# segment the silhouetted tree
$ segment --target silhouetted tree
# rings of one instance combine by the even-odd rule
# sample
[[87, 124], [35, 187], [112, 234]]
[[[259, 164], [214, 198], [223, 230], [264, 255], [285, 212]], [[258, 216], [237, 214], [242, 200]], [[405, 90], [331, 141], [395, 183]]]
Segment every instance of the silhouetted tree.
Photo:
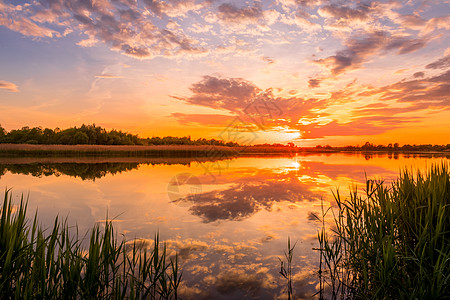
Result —
[[0, 143], [2, 143], [5, 137], [7, 132], [6, 131], [0, 124]]
[[89, 140], [89, 137], [83, 132], [77, 132], [73, 137], [73, 144], [88, 144]]

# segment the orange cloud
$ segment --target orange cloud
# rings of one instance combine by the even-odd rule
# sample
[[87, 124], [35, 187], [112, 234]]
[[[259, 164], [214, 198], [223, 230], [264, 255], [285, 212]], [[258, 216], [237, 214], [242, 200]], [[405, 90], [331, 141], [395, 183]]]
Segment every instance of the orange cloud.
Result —
[[316, 123], [301, 126], [302, 134], [302, 139], [314, 139], [332, 136], [352, 136], [375, 135], [387, 132], [387, 131], [403, 127], [407, 123], [415, 122], [418, 118], [387, 117], [381, 116], [375, 116], [373, 117], [361, 117], [347, 123], [340, 123], [335, 120], [325, 125], [321, 125]]
[[4, 89], [11, 92], [19, 92], [19, 90], [16, 84], [9, 82], [1, 80], [0, 81], [0, 89]]

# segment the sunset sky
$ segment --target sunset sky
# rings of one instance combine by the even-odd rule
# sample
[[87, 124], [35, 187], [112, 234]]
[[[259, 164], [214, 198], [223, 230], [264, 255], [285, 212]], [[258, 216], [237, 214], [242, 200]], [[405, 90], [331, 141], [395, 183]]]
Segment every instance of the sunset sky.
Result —
[[[212, 138], [249, 143], [295, 142], [298, 146], [363, 144], [366, 140], [378, 144], [396, 143], [405, 144], [450, 144], [450, 1], [367, 1], [301, 0], [251, 1], [191, 0], [46, 0], [20, 1], [0, 0], [0, 123], [7, 131], [27, 126], [58, 127], [62, 128], [94, 123], [108, 129], [120, 129], [145, 137], [170, 135]], [[236, 140], [230, 129], [251, 138]]]

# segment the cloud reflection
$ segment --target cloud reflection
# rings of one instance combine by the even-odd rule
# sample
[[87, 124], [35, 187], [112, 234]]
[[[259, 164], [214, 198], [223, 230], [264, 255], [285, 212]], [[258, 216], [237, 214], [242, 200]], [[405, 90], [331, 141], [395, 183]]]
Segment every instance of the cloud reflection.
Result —
[[192, 204], [189, 210], [193, 214], [201, 217], [206, 223], [224, 220], [239, 221], [249, 217], [262, 209], [270, 211], [274, 203], [285, 201], [293, 202], [319, 200], [321, 194], [311, 190], [312, 186], [309, 184], [301, 181], [296, 177], [295, 172], [290, 172], [286, 174], [278, 174], [268, 171], [263, 171], [251, 177], [242, 177], [235, 180], [231, 187], [221, 190], [216, 190], [203, 193], [194, 197], [190, 195], [184, 198], [174, 201], [175, 203], [184, 202], [190, 202]]
[[219, 188], [198, 194], [185, 196], [174, 201], [177, 205], [190, 206], [189, 211], [194, 215], [198, 216], [206, 223], [226, 220], [231, 221], [241, 221], [250, 217], [261, 210], [272, 211], [274, 204], [286, 201], [293, 203], [308, 201], [317, 201], [328, 196], [331, 189], [337, 188], [336, 181], [343, 178], [347, 183], [352, 180], [360, 183], [365, 181], [366, 174], [383, 174], [395, 176], [396, 172], [388, 172], [385, 168], [376, 166], [367, 166], [363, 168], [357, 168], [351, 165], [330, 165], [318, 162], [296, 162], [296, 167], [290, 167], [275, 169], [247, 169], [233, 172], [233, 177], [219, 176], [215, 184], [227, 188]]

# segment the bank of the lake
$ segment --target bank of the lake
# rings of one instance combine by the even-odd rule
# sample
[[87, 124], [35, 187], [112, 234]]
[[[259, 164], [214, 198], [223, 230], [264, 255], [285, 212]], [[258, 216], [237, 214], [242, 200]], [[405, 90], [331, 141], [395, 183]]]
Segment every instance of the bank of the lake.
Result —
[[337, 148], [330, 149], [326, 148], [285, 146], [284, 145], [272, 146], [261, 145], [247, 146], [194, 145], [152, 145], [148, 146], [138, 145], [76, 145], [10, 144], [0, 144], [0, 157], [11, 157], [15, 158], [26, 157], [131, 157], [168, 158], [172, 157], [199, 158], [211, 160], [219, 160], [233, 157], [248, 156], [262, 156], [285, 155], [292, 156], [298, 154], [307, 155], [312, 154], [323, 153], [327, 154], [340, 153], [372, 155], [392, 155], [407, 154], [412, 155], [429, 154], [440, 156], [450, 157], [450, 151], [422, 151], [412, 150], [408, 151], [400, 150], [391, 151], [385, 150], [349, 150]]

